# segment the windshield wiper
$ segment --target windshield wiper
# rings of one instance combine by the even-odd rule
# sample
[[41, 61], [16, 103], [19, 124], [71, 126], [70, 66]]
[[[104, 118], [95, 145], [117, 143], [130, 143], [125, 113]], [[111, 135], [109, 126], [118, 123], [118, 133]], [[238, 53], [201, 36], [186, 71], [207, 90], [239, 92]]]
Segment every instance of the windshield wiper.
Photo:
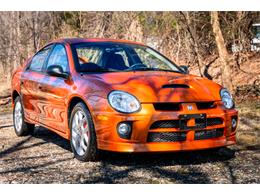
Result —
[[163, 69], [155, 68], [143, 67], [139, 67], [141, 68], [132, 69], [132, 71], [158, 71], [171, 72], [182, 73], [179, 71], [175, 70]]
[[145, 67], [141, 67], [133, 69], [118, 70], [114, 69], [107, 68], [103, 68], [99, 67], [101, 68], [85, 68], [80, 70], [81, 73], [96, 73], [101, 72], [99, 73], [110, 72], [124, 72], [141, 71], [157, 71], [172, 72], [181, 73], [180, 71], [170, 70], [154, 68]]
[[86, 73], [91, 72], [89, 73], [98, 72], [116, 72], [116, 70], [105, 68], [100, 68], [102, 67], [98, 68], [85, 68], [80, 70], [81, 73]]

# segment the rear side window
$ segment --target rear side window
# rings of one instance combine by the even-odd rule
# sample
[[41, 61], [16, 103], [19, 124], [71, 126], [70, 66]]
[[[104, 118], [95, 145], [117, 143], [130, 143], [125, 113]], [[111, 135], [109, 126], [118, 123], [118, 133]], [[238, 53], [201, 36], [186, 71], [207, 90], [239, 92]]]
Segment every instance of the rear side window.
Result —
[[40, 72], [41, 71], [43, 66], [45, 62], [47, 57], [50, 50], [50, 48], [46, 48], [48, 49], [45, 49], [37, 53], [33, 58], [30, 65], [29, 70]]
[[51, 54], [48, 61], [46, 69], [50, 66], [52, 65], [56, 65], [61, 66], [64, 72], [69, 72], [69, 68], [67, 56], [66, 51], [63, 45], [57, 44], [59, 45], [56, 45]]

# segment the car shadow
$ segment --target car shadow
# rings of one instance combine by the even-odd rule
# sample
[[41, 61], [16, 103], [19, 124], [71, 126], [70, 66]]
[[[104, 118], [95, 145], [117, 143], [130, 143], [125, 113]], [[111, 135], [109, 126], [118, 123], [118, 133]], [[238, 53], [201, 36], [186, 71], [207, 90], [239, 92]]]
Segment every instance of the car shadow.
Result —
[[[101, 155], [100, 161], [113, 165], [120, 166], [130, 166], [134, 165], [138, 166], [147, 165], [160, 165], [164, 166], [171, 165], [192, 165], [211, 162], [219, 162], [229, 160], [235, 157], [235, 150], [228, 148], [222, 148], [218, 150], [213, 149], [194, 151], [177, 152], [157, 153], [121, 153], [105, 151], [100, 151]], [[69, 141], [50, 131], [43, 127], [36, 127], [34, 132], [33, 137], [41, 139], [45, 142], [50, 142], [70, 152], [72, 152]]]
[[57, 134], [45, 128], [40, 126], [36, 126], [32, 136], [39, 139], [42, 139], [43, 141], [52, 143], [70, 152], [72, 152], [69, 141], [63, 138]]
[[[241, 150], [236, 147], [228, 147], [215, 150], [209, 150], [193, 151], [169, 153], [119, 153], [103, 151], [101, 153], [101, 158], [99, 162], [93, 163], [86, 162], [81, 173], [77, 173], [75, 180], [67, 182], [86, 183], [160, 183], [160, 177], [171, 183], [212, 183], [209, 173], [202, 170], [197, 165], [202, 165], [208, 163], [214, 163], [219, 162], [228, 168], [230, 176], [230, 183], [237, 183], [233, 168], [230, 160], [235, 159], [235, 152]], [[50, 131], [42, 127], [36, 127], [33, 135], [28, 137], [2, 153], [3, 156], [19, 149], [24, 143], [29, 142], [33, 137], [42, 140], [37, 144], [51, 143], [65, 150], [65, 152], [72, 152], [70, 146], [69, 141]], [[32, 172], [37, 174], [38, 170], [57, 163], [69, 161], [73, 159], [65, 157], [56, 161], [50, 161], [1, 171], [0, 174], [7, 174], [21, 172]], [[259, 150], [259, 145], [243, 147], [243, 150]], [[14, 159], [6, 159], [7, 164]], [[44, 156], [38, 156], [37, 158], [44, 158]], [[151, 176], [145, 176], [146, 172]], [[31, 144], [26, 147], [33, 147]], [[28, 159], [25, 156], [25, 161]], [[29, 157], [30, 160], [33, 157]]]
[[228, 148], [220, 148], [222, 149], [210, 150], [211, 149], [196, 151], [175, 152], [159, 153], [116, 153], [112, 152], [102, 151], [102, 161], [108, 163], [112, 165], [121, 166], [129, 166], [133, 165], [142, 166], [142, 165], [149, 166], [159, 165], [163, 166], [178, 165], [195, 165], [199, 164], [217, 162], [221, 162], [229, 160], [235, 158], [235, 150]]

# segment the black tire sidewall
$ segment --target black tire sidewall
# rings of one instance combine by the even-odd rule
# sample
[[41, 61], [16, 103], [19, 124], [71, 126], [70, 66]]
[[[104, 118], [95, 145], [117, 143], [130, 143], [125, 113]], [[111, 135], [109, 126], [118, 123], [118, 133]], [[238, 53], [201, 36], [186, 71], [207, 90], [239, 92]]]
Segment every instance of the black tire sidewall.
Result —
[[[74, 154], [75, 158], [79, 160], [84, 162], [87, 161], [96, 161], [98, 158], [98, 153], [96, 135], [94, 125], [91, 115], [89, 111], [84, 103], [81, 102], [77, 104], [76, 105], [73, 109], [70, 117], [70, 121], [69, 125], [70, 131], [70, 142], [71, 148]], [[89, 127], [89, 132], [90, 136], [89, 137], [88, 144], [86, 152], [82, 155], [78, 155], [73, 145], [72, 140], [72, 126], [73, 118], [75, 114], [77, 111], [81, 111], [84, 112], [87, 118]]]

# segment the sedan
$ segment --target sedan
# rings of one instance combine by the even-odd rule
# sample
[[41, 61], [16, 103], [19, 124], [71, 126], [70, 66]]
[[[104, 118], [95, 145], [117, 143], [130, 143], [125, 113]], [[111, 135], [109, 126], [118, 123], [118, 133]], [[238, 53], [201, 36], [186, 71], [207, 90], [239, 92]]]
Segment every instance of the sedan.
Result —
[[51, 130], [70, 141], [72, 151], [77, 159], [83, 161], [93, 161], [98, 159], [101, 150], [105, 150], [117, 152], [167, 152], [197, 150], [227, 146], [236, 143], [236, 131], [238, 116], [232, 97], [227, 89], [205, 78], [189, 74], [187, 66], [178, 66], [166, 57], [155, 50], [143, 44], [130, 41], [107, 39], [88, 39], [73, 38], [57, 40], [47, 44], [15, 71], [12, 78], [12, 89], [13, 117], [15, 133], [19, 136], [27, 135], [33, 132], [36, 124]]

